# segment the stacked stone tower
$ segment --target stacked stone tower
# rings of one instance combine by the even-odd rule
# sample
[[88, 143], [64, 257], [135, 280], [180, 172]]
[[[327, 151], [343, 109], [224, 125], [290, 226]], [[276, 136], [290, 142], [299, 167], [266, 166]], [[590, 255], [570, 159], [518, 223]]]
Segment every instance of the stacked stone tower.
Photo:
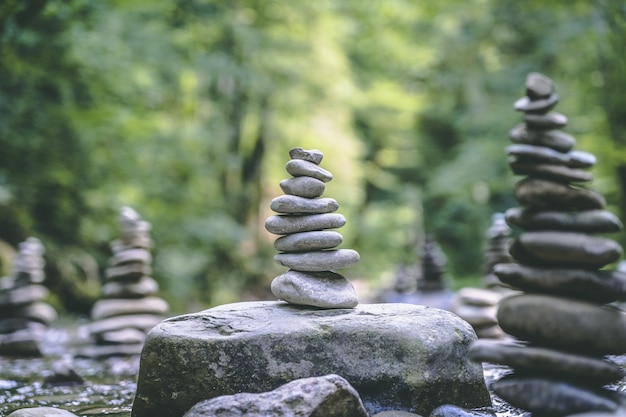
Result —
[[484, 253], [484, 286], [489, 289], [499, 290], [504, 287], [508, 288], [509, 286], [502, 283], [494, 273], [495, 266], [502, 263], [510, 263], [512, 259], [509, 253], [509, 245], [511, 238], [511, 229], [507, 223], [503, 213], [495, 213], [492, 217], [492, 221], [487, 233], [487, 247]]
[[594, 155], [573, 150], [574, 138], [560, 130], [567, 124], [565, 115], [550, 110], [559, 102], [552, 80], [538, 73], [530, 73], [526, 83], [526, 96], [516, 101], [514, 108], [524, 113], [525, 122], [511, 130], [510, 137], [515, 144], [507, 148], [513, 174], [526, 176], [515, 185], [515, 195], [522, 207], [509, 209], [506, 214], [507, 222], [522, 233], [512, 241], [510, 252], [517, 263], [498, 264], [493, 272], [504, 282], [522, 291], [500, 301], [497, 318], [503, 330], [518, 339], [520, 343], [476, 342], [471, 346], [470, 355], [473, 360], [508, 365], [514, 372], [492, 383], [494, 393], [512, 405], [537, 415], [563, 416], [581, 413], [619, 413], [624, 397], [606, 386], [626, 376], [624, 369], [610, 361], [610, 356], [626, 353], [626, 315], [611, 303], [626, 298], [626, 275], [610, 267], [621, 258], [623, 248], [614, 241], [599, 235], [621, 231], [622, 225], [614, 215], [605, 210], [605, 201], [602, 195], [584, 186], [593, 176], [586, 170], [595, 164]]
[[120, 213], [121, 238], [110, 243], [113, 254], [105, 275], [106, 282], [102, 289], [102, 298], [95, 303], [91, 311], [92, 323], [87, 327], [95, 345], [82, 350], [79, 355], [90, 357], [102, 357], [139, 354], [148, 331], [163, 319], [169, 308], [167, 302], [155, 295], [159, 288], [158, 283], [150, 277], [152, 256], [150, 251], [153, 245], [150, 235], [151, 225], [142, 219], [136, 211], [129, 207], [123, 207]]
[[271, 233], [282, 236], [276, 239], [274, 246], [279, 252], [274, 258], [277, 263], [290, 269], [274, 279], [271, 284], [271, 290], [276, 297], [292, 304], [304, 305], [322, 308], [354, 308], [358, 303], [356, 292], [351, 282], [333, 270], [351, 267], [359, 261], [359, 253], [350, 249], [336, 249], [343, 241], [342, 235], [333, 229], [343, 227], [346, 221], [343, 215], [335, 213], [339, 207], [337, 201], [331, 198], [322, 198], [326, 183], [332, 180], [332, 174], [319, 166], [323, 156], [322, 151], [294, 148], [289, 151], [290, 159], [286, 165], [286, 170], [293, 177], [280, 182], [281, 188], [285, 194], [272, 200], [270, 208], [280, 214], [271, 216], [266, 220], [265, 227]]
[[45, 250], [39, 239], [30, 237], [18, 245], [18, 252], [14, 261], [12, 274], [0, 280], [0, 354], [20, 356], [42, 356], [41, 345], [47, 329], [57, 317], [55, 309], [44, 301], [50, 292], [43, 284], [45, 277], [44, 268], [45, 262], [43, 256]]

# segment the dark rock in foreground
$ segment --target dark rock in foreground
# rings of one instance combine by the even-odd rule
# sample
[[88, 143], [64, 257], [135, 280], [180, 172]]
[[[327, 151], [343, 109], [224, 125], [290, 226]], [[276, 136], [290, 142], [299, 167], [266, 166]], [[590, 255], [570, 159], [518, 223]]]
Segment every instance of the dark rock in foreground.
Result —
[[146, 340], [142, 354], [136, 395], [132, 413], [133, 417], [181, 416], [196, 403], [207, 399], [244, 392], [253, 393], [267, 392], [293, 380], [315, 376], [335, 374], [345, 378], [358, 392], [367, 410], [371, 414], [386, 410], [404, 410], [426, 415], [440, 404], [453, 403], [466, 408], [482, 407], [491, 405], [480, 364], [470, 361], [467, 354], [468, 346], [477, 338], [469, 324], [447, 311], [409, 304], [364, 304], [352, 309], [316, 310], [291, 305], [281, 302], [243, 302], [220, 306], [197, 313], [167, 319], [151, 330]]

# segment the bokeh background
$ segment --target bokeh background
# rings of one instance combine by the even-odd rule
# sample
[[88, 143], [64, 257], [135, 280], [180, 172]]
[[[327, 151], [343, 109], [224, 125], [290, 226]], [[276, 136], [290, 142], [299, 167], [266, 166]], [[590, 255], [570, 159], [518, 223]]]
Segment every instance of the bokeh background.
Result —
[[[478, 284], [491, 215], [517, 205], [505, 152], [509, 130], [523, 119], [511, 106], [524, 92], [525, 75], [534, 70], [553, 78], [562, 102], [555, 108], [571, 119], [565, 130], [577, 139], [577, 149], [594, 153], [598, 159], [591, 187], [606, 196], [609, 210], [626, 219], [626, 2], [613, 0], [546, 2], [542, 0], [441, 0], [436, 2], [412, 0], [1, 0], [0, 5], [0, 268], [8, 275], [16, 244], [30, 236], [38, 237], [46, 247], [46, 274], [56, 308], [69, 313], [87, 314], [98, 295], [110, 252], [109, 243], [119, 235], [118, 215], [121, 207], [131, 206], [153, 225], [154, 275], [174, 312], [185, 313], [232, 301], [267, 298], [270, 280], [285, 269], [273, 263], [275, 237], [264, 230], [271, 199], [281, 194], [279, 181], [289, 176], [284, 169], [290, 147], [317, 148], [326, 154], [321, 166], [335, 174], [323, 196], [335, 198], [347, 220], [342, 247], [355, 249], [362, 255], [359, 265], [342, 273], [360, 287], [372, 290], [389, 285], [398, 266], [419, 262], [421, 245], [426, 235], [434, 237], [446, 255], [453, 287]], [[625, 235], [611, 237], [626, 245]]]

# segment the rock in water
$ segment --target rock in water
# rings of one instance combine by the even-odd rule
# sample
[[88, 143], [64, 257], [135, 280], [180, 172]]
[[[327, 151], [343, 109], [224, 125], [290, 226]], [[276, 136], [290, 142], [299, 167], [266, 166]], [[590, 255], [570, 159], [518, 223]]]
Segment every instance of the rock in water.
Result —
[[276, 297], [289, 303], [320, 308], [354, 308], [358, 303], [356, 292], [352, 284], [345, 277], [333, 271], [354, 266], [360, 259], [358, 252], [350, 249], [334, 249], [342, 243], [343, 238], [339, 232], [328, 230], [342, 227], [346, 221], [344, 216], [335, 212], [339, 206], [333, 198], [320, 198], [325, 189], [325, 183], [332, 180], [332, 174], [319, 166], [323, 158], [322, 152], [318, 150], [305, 150], [301, 148], [292, 148], [289, 154], [292, 159], [286, 164], [286, 171], [294, 177], [281, 181], [280, 185], [285, 195], [275, 198], [271, 203], [270, 208], [280, 214], [269, 217], [264, 225], [269, 232], [280, 236], [275, 243], [275, 248], [281, 252], [275, 256], [275, 262], [290, 269], [285, 273], [275, 278], [271, 285], [271, 291]]
[[483, 378], [482, 365], [468, 360], [467, 347], [477, 338], [469, 324], [448, 311], [410, 304], [363, 304], [351, 309], [312, 309], [282, 302], [267, 301], [227, 304], [200, 312], [167, 319], [155, 326], [147, 337], [142, 354], [132, 417], [159, 417], [182, 415], [197, 402], [225, 395], [268, 392], [296, 379], [333, 374], [339, 375], [356, 388], [369, 414], [391, 409], [415, 412], [426, 415], [445, 400], [466, 408], [490, 406], [490, 398]]
[[620, 355], [626, 352], [626, 314], [614, 302], [626, 299], [626, 277], [623, 272], [610, 270], [611, 265], [619, 260], [623, 251], [618, 243], [606, 237], [593, 235], [620, 231], [623, 225], [614, 215], [605, 210], [606, 203], [603, 196], [576, 183], [588, 181], [593, 177], [584, 171], [596, 163], [594, 155], [572, 150], [575, 140], [557, 129], [565, 126], [568, 118], [551, 110], [557, 103], [553, 82], [542, 74], [532, 73], [527, 78], [527, 96], [515, 102], [515, 109], [525, 113], [525, 124], [512, 129], [510, 137], [516, 145], [508, 148], [511, 167], [515, 175], [529, 175], [516, 183], [516, 198], [525, 207], [508, 209], [506, 216], [508, 223], [522, 232], [511, 244], [510, 253], [517, 262], [496, 265], [494, 272], [502, 281], [523, 292], [500, 300], [497, 318], [502, 330], [527, 344], [486, 343], [481, 340], [470, 347], [470, 355], [473, 360], [504, 365], [513, 369], [513, 373], [493, 383], [492, 387], [496, 395], [516, 407], [529, 411], [534, 415], [562, 416], [586, 413], [594, 415], [615, 414], [626, 397], [604, 386], [624, 377], [624, 370], [609, 359], [609, 355]]

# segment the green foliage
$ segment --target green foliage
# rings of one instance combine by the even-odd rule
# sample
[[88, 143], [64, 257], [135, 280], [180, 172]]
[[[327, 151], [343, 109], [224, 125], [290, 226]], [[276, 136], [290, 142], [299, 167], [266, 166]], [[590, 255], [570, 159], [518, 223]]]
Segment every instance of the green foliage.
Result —
[[289, 2], [276, 0], [185, 0], [92, 2], [85, 0], [4, 0], [0, 10], [0, 237], [12, 245], [35, 234], [48, 249], [48, 276], [61, 304], [86, 312], [96, 295], [93, 264], [102, 272], [110, 255], [109, 242], [118, 236], [117, 213], [124, 204], [134, 208], [153, 225], [155, 248], [154, 274], [175, 311], [190, 311], [229, 301], [266, 297], [270, 280], [283, 270], [272, 262], [274, 236], [263, 230], [271, 199], [282, 193], [279, 187], [290, 147], [318, 148], [326, 155], [321, 165], [335, 174], [324, 195], [337, 199], [348, 223], [342, 230], [344, 245], [360, 251], [362, 262], [345, 275], [367, 281], [374, 287], [400, 263], [416, 263], [424, 233], [434, 234], [446, 254], [457, 282], [474, 282], [480, 274], [484, 236], [491, 215], [516, 205], [512, 192], [515, 179], [509, 172], [505, 152], [508, 131], [522, 120], [512, 109], [512, 102], [523, 94], [527, 72], [540, 71], [555, 79], [562, 101], [558, 109], [571, 118], [567, 131], [577, 137], [580, 149], [595, 153], [599, 160], [593, 187], [606, 195], [610, 209], [625, 215], [623, 197], [626, 186], [623, 116], [625, 13], [622, 5], [611, 1], [554, 3], [507, 0], [416, 2], [410, 0]]

